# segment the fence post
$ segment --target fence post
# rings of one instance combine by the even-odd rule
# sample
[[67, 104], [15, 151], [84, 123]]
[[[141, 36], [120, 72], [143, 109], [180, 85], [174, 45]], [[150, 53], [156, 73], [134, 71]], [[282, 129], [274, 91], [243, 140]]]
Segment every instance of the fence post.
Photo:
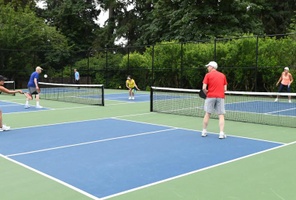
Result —
[[258, 61], [259, 47], [259, 37], [257, 34], [256, 39], [256, 58], [255, 73], [255, 90], [256, 92], [258, 88], [257, 87], [257, 80], [258, 76], [257, 78], [258, 72]]
[[152, 79], [151, 86], [155, 85], [154, 84], [155, 75], [154, 74], [154, 49], [155, 45], [153, 45], [152, 48], [152, 67], [151, 65], [152, 69]]
[[180, 59], [180, 66], [181, 72], [180, 76], [181, 75], [180, 77], [179, 88], [180, 86], [183, 87], [183, 70], [184, 72], [183, 66], [184, 68], [183, 63], [183, 43], [181, 43], [181, 53], [180, 57], [181, 61]]
[[128, 70], [127, 68], [128, 74], [132, 74], [130, 71], [130, 61], [129, 63], [130, 59], [130, 55], [129, 46], [127, 46], [128, 60], [128, 64], [127, 62], [128, 66], [127, 65]]
[[217, 52], [216, 47], [217, 49], [216, 43], [217, 41], [215, 37], [214, 40], [214, 61], [218, 62], [216, 61], [217, 55], [216, 56]]
[[87, 83], [90, 84], [89, 82], [90, 70], [90, 60], [89, 62], [90, 56], [90, 50], [88, 50], [87, 55], [87, 65], [88, 69], [87, 78]]
[[107, 47], [105, 47], [105, 84], [106, 88], [108, 84], [108, 54]]

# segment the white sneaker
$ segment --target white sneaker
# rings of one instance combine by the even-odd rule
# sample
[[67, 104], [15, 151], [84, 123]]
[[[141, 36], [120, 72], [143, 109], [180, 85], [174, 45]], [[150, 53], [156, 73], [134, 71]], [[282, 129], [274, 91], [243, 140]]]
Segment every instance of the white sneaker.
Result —
[[129, 97], [129, 99], [132, 99], [132, 97]]
[[41, 107], [43, 106], [38, 105], [35, 107], [39, 109], [44, 107]]
[[289, 102], [290, 103], [292, 103], [290, 99]]
[[0, 128], [0, 131], [5, 131], [10, 130], [10, 127], [5, 125], [2, 125], [2, 128]]
[[136, 97], [131, 97], [132, 100], [136, 99], [134, 98]]
[[223, 132], [219, 134], [219, 139], [225, 139], [227, 137]]
[[207, 135], [206, 131], [202, 131], [201, 135], [202, 137], [206, 137]]
[[277, 98], [273, 101], [276, 102], [278, 101], [278, 98]]
[[25, 105], [24, 108], [26, 109], [30, 108], [30, 105]]

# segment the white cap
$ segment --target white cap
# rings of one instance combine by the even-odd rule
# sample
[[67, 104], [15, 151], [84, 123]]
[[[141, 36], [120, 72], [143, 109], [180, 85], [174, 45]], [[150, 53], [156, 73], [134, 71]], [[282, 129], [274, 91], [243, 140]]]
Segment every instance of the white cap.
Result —
[[209, 67], [210, 66], [216, 69], [218, 68], [218, 64], [214, 61], [209, 62], [207, 65], [204, 66]]
[[38, 69], [39, 71], [44, 70], [39, 66], [37, 66], [36, 68], [36, 72]]
[[284, 70], [288, 70], [289, 72], [289, 67], [285, 67]]

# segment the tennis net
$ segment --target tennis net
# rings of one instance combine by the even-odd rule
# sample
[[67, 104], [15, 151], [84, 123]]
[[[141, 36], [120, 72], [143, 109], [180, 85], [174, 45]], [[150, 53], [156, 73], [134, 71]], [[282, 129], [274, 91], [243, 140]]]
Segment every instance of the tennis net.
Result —
[[41, 90], [40, 97], [44, 99], [60, 101], [68, 102], [85, 104], [92, 105], [99, 105], [104, 106], [104, 85], [100, 84], [63, 84], [55, 83], [39, 82], [39, 86]]
[[[296, 120], [296, 93], [280, 93], [258, 92], [250, 92], [228, 91], [227, 90], [225, 100], [225, 108], [226, 110], [225, 119], [229, 120], [252, 123], [256, 123], [270, 125], [290, 127], [296, 127], [295, 118]], [[150, 102], [150, 112], [156, 112], [174, 114], [191, 116], [204, 117], [204, 99], [200, 98], [199, 95], [200, 90], [156, 87], [151, 87]], [[212, 114], [211, 117], [218, 118], [217, 114]], [[288, 100], [288, 96], [291, 96], [291, 104]], [[278, 95], [278, 101], [274, 101]]]

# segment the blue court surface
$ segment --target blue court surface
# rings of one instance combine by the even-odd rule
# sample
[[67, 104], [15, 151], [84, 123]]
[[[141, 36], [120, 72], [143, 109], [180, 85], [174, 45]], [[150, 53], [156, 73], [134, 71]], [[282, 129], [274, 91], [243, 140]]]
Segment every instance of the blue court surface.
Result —
[[35, 106], [31, 105], [31, 107], [26, 109], [24, 108], [24, 104], [11, 103], [11, 102], [0, 101], [0, 108], [3, 113], [11, 113], [24, 112], [28, 112], [44, 110], [49, 110], [46, 108], [40, 108], [42, 109], [38, 108], [38, 110]]
[[18, 129], [0, 133], [0, 150], [1, 154], [26, 165], [32, 168], [62, 181], [99, 198], [112, 195], [132, 189], [161, 181], [191, 172], [229, 161], [276, 147], [281, 146], [281, 143], [270, 142], [229, 136], [223, 140], [219, 140], [217, 134], [210, 134], [206, 137], [201, 137], [200, 132], [196, 131], [116, 119], [117, 118], [96, 120], [68, 123]]
[[124, 93], [109, 94], [105, 94], [105, 99], [108, 100], [120, 101], [129, 102], [146, 102], [150, 101], [150, 94], [145, 94], [136, 92], [135, 95], [135, 99], [132, 100], [128, 99], [129, 95], [128, 96], [128, 91]]
[[251, 101], [247, 102], [242, 102], [226, 104], [225, 107], [226, 110], [231, 111], [245, 112], [256, 113], [265, 114], [276, 115], [291, 116], [295, 116], [296, 118], [296, 104], [294, 103], [282, 102], [278, 102], [258, 101]]

